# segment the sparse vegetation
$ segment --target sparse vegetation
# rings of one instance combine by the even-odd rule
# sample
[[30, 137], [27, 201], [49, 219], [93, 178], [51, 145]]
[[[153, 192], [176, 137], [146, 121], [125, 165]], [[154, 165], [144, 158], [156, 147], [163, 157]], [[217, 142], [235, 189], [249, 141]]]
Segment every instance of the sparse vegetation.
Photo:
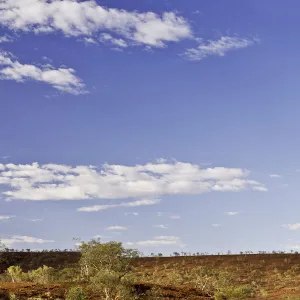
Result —
[[[139, 257], [138, 251], [124, 248], [122, 244], [114, 242], [102, 243], [98, 240], [93, 240], [87, 243], [82, 243], [78, 249], [79, 253], [69, 252], [70, 264], [65, 261], [62, 265], [61, 258], [65, 256], [65, 252], [51, 251], [42, 253], [42, 258], [36, 253], [27, 251], [23, 254], [11, 251], [6, 251], [2, 254], [5, 258], [2, 265], [12, 262], [14, 256], [30, 255], [33, 261], [36, 255], [38, 263], [27, 260], [26, 264], [22, 262], [7, 267], [0, 277], [0, 299], [57, 299], [78, 300], [87, 299], [123, 300], [146, 299], [152, 300], [169, 299], [247, 299], [251, 298], [262, 299], [298, 299], [300, 294], [300, 255], [296, 253], [251, 254], [246, 251], [239, 255], [230, 254], [213, 256], [193, 255], [186, 257], [181, 254], [167, 258], [160, 255], [153, 255], [149, 257]], [[50, 262], [52, 267], [48, 266], [44, 262]], [[71, 255], [77, 256], [77, 262]], [[55, 266], [55, 258], [58, 262]], [[25, 296], [27, 290], [29, 295]]]

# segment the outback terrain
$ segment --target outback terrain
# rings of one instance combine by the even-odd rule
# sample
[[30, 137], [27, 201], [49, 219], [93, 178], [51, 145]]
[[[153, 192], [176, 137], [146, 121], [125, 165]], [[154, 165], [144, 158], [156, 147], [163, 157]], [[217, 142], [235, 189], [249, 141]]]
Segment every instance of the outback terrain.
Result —
[[[157, 257], [147, 257], [139, 258], [135, 261], [131, 272], [128, 276], [133, 280], [135, 290], [140, 299], [254, 299], [300, 299], [300, 254], [242, 254], [236, 255]], [[2, 254], [0, 269], [2, 275], [8, 267], [14, 265], [20, 266], [24, 272], [45, 265], [61, 270], [76, 265], [80, 257], [78, 252], [8, 252]], [[44, 284], [29, 282], [12, 282], [6, 279], [0, 282], [0, 299], [65, 299], [66, 291], [72, 286], [72, 282], [63, 281]], [[100, 295], [90, 292], [88, 299], [101, 299]], [[227, 288], [232, 290], [225, 292], [224, 296], [216, 293]], [[88, 290], [88, 286], [83, 282], [81, 287]], [[145, 296], [148, 291], [152, 291], [151, 296]]]

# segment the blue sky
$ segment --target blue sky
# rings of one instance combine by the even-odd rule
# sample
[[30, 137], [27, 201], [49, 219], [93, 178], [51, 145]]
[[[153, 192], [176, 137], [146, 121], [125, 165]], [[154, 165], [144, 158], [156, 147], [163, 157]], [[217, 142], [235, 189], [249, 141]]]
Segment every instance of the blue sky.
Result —
[[105, 240], [118, 240], [145, 253], [158, 252], [232, 252], [300, 248], [298, 202], [300, 173], [299, 142], [299, 93], [300, 63], [298, 59], [300, 48], [298, 11], [300, 3], [291, 0], [288, 5], [278, 1], [199, 1], [116, 1], [82, 1], [4, 0], [0, 3], [0, 103], [1, 107], [0, 130], [0, 236], [8, 246], [16, 248], [73, 248], [75, 236], [87, 240], [100, 235]]

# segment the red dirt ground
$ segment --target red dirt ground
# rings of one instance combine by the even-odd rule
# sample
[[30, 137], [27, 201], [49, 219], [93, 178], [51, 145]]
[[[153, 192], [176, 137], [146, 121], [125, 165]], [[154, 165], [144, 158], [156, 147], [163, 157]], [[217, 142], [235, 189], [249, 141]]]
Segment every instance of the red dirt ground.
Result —
[[[167, 264], [170, 271], [173, 267], [178, 269], [185, 270], [198, 266], [205, 266], [211, 268], [224, 268], [236, 266], [240, 266], [241, 271], [240, 278], [241, 283], [247, 276], [247, 265], [267, 275], [269, 271], [275, 268], [281, 272], [287, 271], [292, 267], [296, 265], [300, 265], [300, 254], [257, 254], [253, 255], [234, 255], [212, 256], [172, 257], [164, 257], [160, 258], [152, 257], [141, 258], [136, 261], [136, 269], [141, 272], [152, 272], [154, 268], [164, 268]], [[30, 253], [10, 252], [4, 254], [5, 262], [0, 264], [0, 271], [4, 271], [9, 265], [20, 265], [23, 270], [35, 269], [43, 265], [59, 268], [76, 263], [80, 257], [78, 253], [74, 252], [60, 252]], [[62, 284], [51, 284], [46, 286], [29, 283], [0, 283], [0, 299], [6, 299], [5, 296], [1, 296], [1, 292], [7, 292], [16, 294], [21, 300], [39, 296], [43, 299], [64, 299], [66, 291], [70, 285]], [[166, 299], [212, 299], [207, 295], [203, 295], [199, 290], [184, 286], [164, 286], [157, 284], [155, 285], [142, 282], [136, 285], [136, 289], [143, 292], [154, 286], [159, 288]], [[274, 291], [270, 291], [264, 299], [276, 300], [281, 299], [300, 299], [300, 290], [294, 288], [287, 287]], [[88, 299], [100, 299], [98, 295], [93, 295]]]

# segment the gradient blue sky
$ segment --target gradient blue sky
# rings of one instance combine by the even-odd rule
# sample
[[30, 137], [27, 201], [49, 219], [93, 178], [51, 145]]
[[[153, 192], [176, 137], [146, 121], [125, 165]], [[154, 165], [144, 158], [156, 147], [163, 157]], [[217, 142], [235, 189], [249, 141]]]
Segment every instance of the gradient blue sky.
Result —
[[[299, 1], [291, 0], [287, 3], [272, 0], [184, 1], [117, 0], [90, 2], [92, 12], [100, 7], [116, 8], [114, 15], [109, 16], [112, 26], [92, 24], [93, 29], [84, 33], [75, 30], [74, 26], [85, 28], [87, 18], [65, 14], [70, 4], [87, 5], [85, 1], [63, 1], [65, 6], [57, 6], [56, 15], [60, 16], [61, 24], [70, 23], [64, 30], [50, 18], [42, 21], [38, 16], [50, 14], [48, 10], [35, 11], [30, 9], [38, 4], [45, 8], [56, 3], [39, 0], [3, 0], [0, 4], [0, 158], [0, 181], [1, 201], [0, 236], [10, 246], [16, 248], [73, 248], [72, 237], [88, 240], [98, 235], [123, 242], [144, 252], [217, 252], [253, 250], [300, 249], [299, 185], [300, 175], [299, 111], [300, 75]], [[150, 165], [154, 168], [178, 166], [173, 184], [168, 191], [158, 188], [151, 194], [139, 187], [139, 191], [120, 196], [110, 184], [105, 187], [115, 196], [104, 198], [101, 191], [83, 199], [56, 190], [53, 195], [39, 198], [38, 187], [43, 187], [46, 194], [49, 183], [56, 184], [59, 179], [45, 181], [36, 179], [43, 165], [50, 164], [73, 166], [97, 166], [97, 175], [101, 174], [103, 164], [136, 167]], [[216, 191], [215, 185], [224, 184], [214, 177], [196, 182], [191, 179], [183, 182], [178, 179], [182, 174], [181, 166], [198, 168], [199, 173], [223, 166], [225, 173], [235, 167], [246, 174], [228, 179], [229, 191]], [[130, 207], [114, 207], [95, 212], [76, 211], [79, 207], [134, 202], [142, 200], [161, 199], [160, 203]], [[19, 170], [38, 161], [34, 185], [31, 177], [7, 171]], [[236, 180], [256, 180], [259, 192], [251, 182], [242, 182], [237, 191], [230, 185]], [[30, 187], [12, 185], [14, 180], [21, 177]], [[126, 11], [131, 21], [120, 23], [122, 9]], [[212, 184], [204, 193], [196, 188], [204, 182]], [[110, 226], [124, 226], [126, 230], [106, 230]], [[153, 24], [145, 17], [144, 12], [152, 12]], [[154, 176], [159, 184], [164, 180], [161, 173]], [[192, 185], [190, 193], [182, 185]], [[79, 191], [86, 188], [78, 182]], [[168, 228], [159, 228], [154, 225], [164, 225]], [[169, 216], [181, 216], [175, 220]]]

